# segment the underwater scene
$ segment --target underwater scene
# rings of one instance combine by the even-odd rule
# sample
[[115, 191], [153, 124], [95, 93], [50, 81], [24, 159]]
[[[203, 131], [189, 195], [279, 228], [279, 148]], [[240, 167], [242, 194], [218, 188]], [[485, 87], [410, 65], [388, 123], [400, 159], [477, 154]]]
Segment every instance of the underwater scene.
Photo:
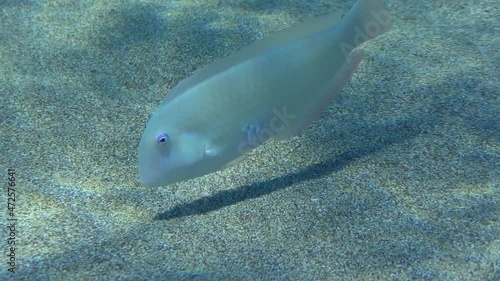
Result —
[[0, 280], [500, 280], [500, 3], [495, 0], [151, 0], [131, 1], [1, 0], [0, 5], [0, 107], [1, 239]]

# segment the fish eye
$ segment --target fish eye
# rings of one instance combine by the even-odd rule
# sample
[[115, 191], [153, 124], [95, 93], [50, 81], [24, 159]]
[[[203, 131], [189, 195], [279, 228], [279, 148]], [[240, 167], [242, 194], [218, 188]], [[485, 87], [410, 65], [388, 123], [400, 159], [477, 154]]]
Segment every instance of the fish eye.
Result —
[[162, 134], [159, 134], [156, 138], [158, 144], [163, 145], [167, 143], [169, 139], [169, 138], [168, 134], [164, 133], [160, 133]]

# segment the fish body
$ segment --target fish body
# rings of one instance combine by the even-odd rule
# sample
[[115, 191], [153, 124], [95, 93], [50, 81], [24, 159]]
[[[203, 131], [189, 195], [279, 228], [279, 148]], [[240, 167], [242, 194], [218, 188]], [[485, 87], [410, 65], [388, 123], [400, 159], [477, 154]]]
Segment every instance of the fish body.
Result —
[[153, 187], [195, 178], [224, 168], [238, 161], [248, 151], [264, 143], [270, 138], [283, 139], [297, 134], [318, 118], [347, 82], [362, 58], [362, 52], [354, 49], [358, 45], [386, 31], [390, 24], [390, 16], [382, 0], [359, 0], [343, 18], [337, 21], [332, 14], [317, 18], [258, 41], [227, 57], [204, 68], [182, 81], [168, 94], [160, 107], [148, 123], [139, 145], [139, 165], [140, 181], [143, 185]]

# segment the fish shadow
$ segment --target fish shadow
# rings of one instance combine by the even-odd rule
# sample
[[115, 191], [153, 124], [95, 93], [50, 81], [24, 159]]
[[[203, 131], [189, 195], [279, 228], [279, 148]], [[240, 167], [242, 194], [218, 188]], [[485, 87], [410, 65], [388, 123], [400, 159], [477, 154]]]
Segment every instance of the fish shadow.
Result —
[[350, 163], [356, 160], [381, 150], [387, 147], [418, 135], [423, 122], [416, 120], [401, 120], [392, 122], [388, 124], [377, 127], [371, 127], [368, 134], [373, 136], [374, 141], [369, 143], [363, 147], [353, 149], [342, 153], [317, 164], [311, 165], [302, 170], [292, 173], [270, 180], [256, 183], [229, 190], [224, 190], [208, 196], [189, 202], [177, 205], [163, 212], [156, 215], [152, 220], [169, 220], [188, 216], [204, 214], [250, 199], [256, 198], [288, 187], [301, 182], [321, 178], [342, 169]]

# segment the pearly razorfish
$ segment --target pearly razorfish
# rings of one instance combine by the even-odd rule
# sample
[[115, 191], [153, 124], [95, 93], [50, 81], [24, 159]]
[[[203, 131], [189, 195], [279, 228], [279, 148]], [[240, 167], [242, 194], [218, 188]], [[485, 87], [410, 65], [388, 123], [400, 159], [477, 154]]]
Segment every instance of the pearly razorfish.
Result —
[[359, 0], [341, 20], [333, 14], [319, 17], [277, 33], [254, 43], [229, 56], [198, 71], [174, 87], [148, 123], [139, 145], [139, 163], [140, 181], [144, 186], [154, 187], [194, 178], [220, 170], [238, 161], [245, 153], [271, 139], [284, 139], [295, 135], [304, 129], [326, 109], [335, 96], [339, 94], [362, 59], [363, 53], [354, 47], [388, 30], [390, 23], [390, 16], [382, 0]]

